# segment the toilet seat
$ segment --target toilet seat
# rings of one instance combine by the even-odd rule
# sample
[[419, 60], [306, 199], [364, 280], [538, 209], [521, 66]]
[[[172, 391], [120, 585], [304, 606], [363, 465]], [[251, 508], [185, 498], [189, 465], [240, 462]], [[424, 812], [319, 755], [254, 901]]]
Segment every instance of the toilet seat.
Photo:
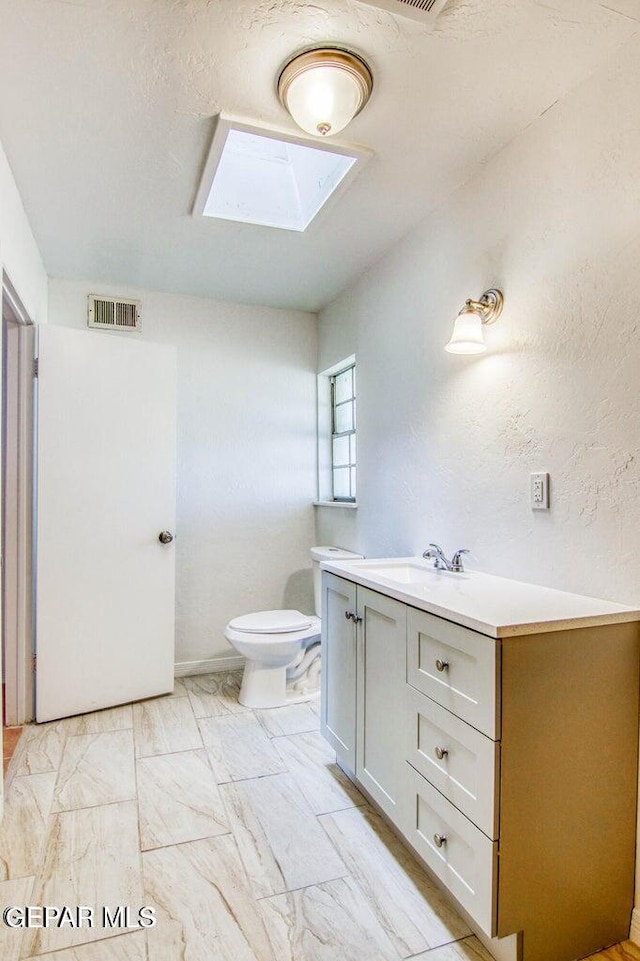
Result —
[[251, 613], [230, 620], [228, 627], [235, 631], [250, 634], [285, 634], [304, 631], [311, 627], [312, 618], [295, 610], [271, 610]]
[[[321, 619], [315, 616], [302, 616], [307, 626], [298, 630], [265, 632], [247, 630], [246, 627], [239, 629], [234, 626], [237, 621], [257, 616], [253, 614], [240, 617], [229, 623], [225, 629], [225, 638], [235, 646], [240, 652], [246, 656], [248, 651], [254, 650], [255, 652], [273, 649], [281, 651], [283, 655], [286, 650], [292, 650], [291, 657], [292, 658], [301, 641], [307, 643], [314, 638], [320, 639]], [[261, 614], [266, 612], [257, 612]]]

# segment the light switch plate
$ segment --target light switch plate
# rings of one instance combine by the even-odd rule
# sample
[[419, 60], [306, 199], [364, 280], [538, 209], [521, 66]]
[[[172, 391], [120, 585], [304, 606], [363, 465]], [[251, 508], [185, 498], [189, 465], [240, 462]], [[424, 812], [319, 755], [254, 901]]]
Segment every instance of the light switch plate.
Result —
[[535, 510], [548, 510], [550, 505], [549, 502], [549, 473], [545, 472], [538, 472], [530, 474], [530, 486], [531, 508]]

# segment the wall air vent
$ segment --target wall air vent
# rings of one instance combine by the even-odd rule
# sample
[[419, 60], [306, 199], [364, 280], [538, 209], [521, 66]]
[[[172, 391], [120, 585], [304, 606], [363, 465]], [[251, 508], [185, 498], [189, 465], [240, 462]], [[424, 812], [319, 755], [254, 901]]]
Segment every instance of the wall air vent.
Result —
[[99, 295], [88, 295], [88, 326], [92, 328], [125, 331], [141, 331], [140, 300], [106, 297]]
[[401, 16], [423, 23], [433, 23], [446, 4], [449, 0], [357, 0], [364, 5], [376, 7]]

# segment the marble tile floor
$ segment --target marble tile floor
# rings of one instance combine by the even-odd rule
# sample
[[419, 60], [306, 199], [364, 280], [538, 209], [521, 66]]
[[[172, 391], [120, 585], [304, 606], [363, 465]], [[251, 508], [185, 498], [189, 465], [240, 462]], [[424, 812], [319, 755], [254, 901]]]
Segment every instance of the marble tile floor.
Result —
[[[22, 929], [0, 924], [0, 959], [9, 961], [349, 961], [491, 961], [487, 953], [440, 892], [336, 765], [335, 758], [319, 733], [318, 704], [304, 704], [266, 711], [251, 711], [238, 704], [239, 673], [180, 679], [172, 695], [25, 729], [7, 773], [4, 821], [0, 827], [0, 905], [88, 906], [94, 923]], [[134, 927], [140, 907], [153, 907], [157, 924], [146, 929]], [[102, 907], [114, 914], [119, 906], [129, 906], [132, 917], [103, 925]], [[597, 958], [625, 961], [639, 956], [621, 946]]]

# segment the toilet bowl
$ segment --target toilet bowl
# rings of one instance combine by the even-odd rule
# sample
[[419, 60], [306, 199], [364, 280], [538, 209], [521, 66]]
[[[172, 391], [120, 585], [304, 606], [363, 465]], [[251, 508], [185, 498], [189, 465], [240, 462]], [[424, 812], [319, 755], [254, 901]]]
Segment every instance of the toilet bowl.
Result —
[[355, 559], [363, 556], [339, 548], [329, 547], [311, 548], [316, 615], [308, 615], [296, 610], [274, 610], [257, 612], [236, 617], [229, 622], [224, 633], [225, 638], [246, 660], [238, 702], [248, 707], [266, 708], [307, 701], [319, 696], [320, 684], [321, 596], [321, 561], [332, 559]]

